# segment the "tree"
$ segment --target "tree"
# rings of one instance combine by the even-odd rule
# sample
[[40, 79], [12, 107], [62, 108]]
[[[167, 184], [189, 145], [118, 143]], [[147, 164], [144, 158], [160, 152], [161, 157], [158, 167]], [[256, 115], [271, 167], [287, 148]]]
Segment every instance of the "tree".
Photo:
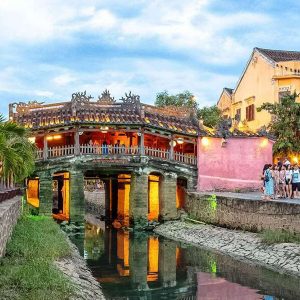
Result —
[[166, 91], [161, 92], [156, 95], [155, 105], [159, 107], [170, 106], [184, 106], [192, 108], [197, 108], [197, 103], [196, 103], [194, 95], [189, 91], [185, 91], [181, 93], [179, 93], [175, 95], [169, 95], [168, 91], [164, 90]]
[[14, 123], [5, 121], [2, 115], [0, 115], [0, 178], [2, 178], [11, 185], [14, 182], [18, 182], [29, 176], [32, 172], [34, 168], [35, 155], [36, 151], [35, 147], [28, 139], [28, 133], [26, 129]]
[[202, 120], [203, 120], [203, 124], [206, 126], [214, 128], [215, 127], [223, 120], [220, 109], [215, 105], [214, 105], [209, 107], [207, 106], [206, 106], [200, 109], [198, 109], [197, 113], [197, 117]]
[[281, 153], [286, 155], [292, 152], [300, 152], [300, 104], [295, 101], [299, 95], [294, 92], [293, 94], [284, 96], [279, 103], [272, 104], [270, 103], [263, 103], [263, 105], [256, 110], [260, 111], [264, 110], [270, 113], [272, 117], [272, 119], [268, 127], [271, 133], [274, 134], [277, 140], [276, 141], [273, 148], [274, 153]]
[[158, 93], [156, 97], [155, 105], [159, 107], [170, 106], [183, 106], [191, 108], [195, 110], [198, 118], [202, 120], [204, 125], [210, 127], [216, 127], [223, 119], [221, 115], [221, 112], [216, 105], [208, 107], [199, 108], [194, 96], [190, 91], [185, 91], [181, 93], [174, 95], [170, 95], [165, 89], [165, 91]]

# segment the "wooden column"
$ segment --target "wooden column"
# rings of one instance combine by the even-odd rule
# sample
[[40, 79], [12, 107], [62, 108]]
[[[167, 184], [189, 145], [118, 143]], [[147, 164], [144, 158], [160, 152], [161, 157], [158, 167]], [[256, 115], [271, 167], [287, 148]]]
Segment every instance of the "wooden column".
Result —
[[43, 138], [44, 140], [43, 139], [44, 143], [43, 154], [43, 159], [46, 160], [47, 160], [48, 156], [48, 144], [47, 139], [47, 135], [46, 132]]
[[173, 138], [173, 134], [171, 137], [170, 145], [171, 143], [170, 148], [170, 160], [173, 160], [174, 158], [174, 147], [173, 143], [174, 139]]
[[144, 140], [144, 130], [141, 130], [140, 143], [140, 147], [141, 155], [145, 155], [145, 151]]
[[79, 135], [79, 131], [77, 127], [74, 134], [74, 141], [75, 145], [74, 145], [75, 147], [74, 151], [75, 155], [80, 155], [80, 148]]

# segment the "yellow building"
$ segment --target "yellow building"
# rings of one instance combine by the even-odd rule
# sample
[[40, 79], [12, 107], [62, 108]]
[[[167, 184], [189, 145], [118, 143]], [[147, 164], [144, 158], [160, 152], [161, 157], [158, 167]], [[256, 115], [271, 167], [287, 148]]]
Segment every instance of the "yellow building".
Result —
[[234, 90], [226, 88], [223, 89], [217, 104], [222, 112], [223, 116], [233, 118], [239, 126], [245, 126], [255, 132], [263, 126], [267, 126], [271, 119], [270, 114], [264, 111], [258, 112], [255, 110], [265, 102], [275, 103], [280, 101], [281, 97], [289, 93], [300, 92], [300, 52], [292, 51], [273, 50], [258, 48], [254, 48], [250, 58]]

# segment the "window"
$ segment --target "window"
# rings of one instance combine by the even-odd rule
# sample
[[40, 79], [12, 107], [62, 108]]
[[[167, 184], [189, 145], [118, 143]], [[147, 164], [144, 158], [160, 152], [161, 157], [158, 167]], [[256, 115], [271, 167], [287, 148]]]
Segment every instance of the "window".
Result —
[[278, 94], [279, 104], [282, 100], [282, 99], [290, 95], [291, 94], [290, 91], [280, 91]]
[[248, 121], [252, 121], [254, 120], [254, 116], [255, 110], [254, 104], [252, 104], [246, 107], [246, 120]]
[[240, 108], [236, 110], [235, 119], [236, 121], [240, 121], [241, 119], [241, 108]]

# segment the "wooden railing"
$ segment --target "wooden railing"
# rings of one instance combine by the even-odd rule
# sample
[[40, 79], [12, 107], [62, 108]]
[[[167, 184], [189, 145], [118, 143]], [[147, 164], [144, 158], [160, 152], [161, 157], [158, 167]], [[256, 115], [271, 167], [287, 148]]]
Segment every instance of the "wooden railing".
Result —
[[43, 159], [43, 150], [42, 149], [38, 149], [37, 152], [37, 158], [38, 160]]
[[197, 165], [197, 157], [193, 155], [180, 153], [176, 152], [174, 152], [174, 160], [180, 162], [187, 164], [193, 165]]
[[153, 148], [147, 147], [145, 147], [145, 155], [151, 157], [153, 157], [165, 160], [169, 160], [170, 158], [170, 152], [167, 150]]
[[106, 146], [92, 145], [87, 144], [83, 145], [80, 145], [80, 154], [83, 155], [133, 155], [139, 155], [140, 153], [140, 148], [136, 147], [108, 146], [110, 145]]
[[108, 145], [103, 146], [97, 145], [84, 144], [79, 146], [78, 150], [76, 152], [75, 146], [71, 145], [64, 146], [52, 147], [48, 149], [46, 159], [44, 156], [44, 152], [41, 148], [37, 150], [37, 160], [48, 159], [60, 157], [64, 157], [78, 155], [84, 155], [107, 156], [125, 156], [144, 155], [153, 158], [161, 160], [171, 161], [175, 161], [190, 165], [197, 165], [197, 157], [191, 154], [187, 154], [176, 152], [172, 155], [170, 150], [147, 147], [142, 148], [138, 147], [112, 146]]
[[58, 157], [71, 156], [75, 154], [75, 147], [71, 145], [67, 145], [69, 146], [61, 146], [53, 147], [48, 149], [48, 158]]

